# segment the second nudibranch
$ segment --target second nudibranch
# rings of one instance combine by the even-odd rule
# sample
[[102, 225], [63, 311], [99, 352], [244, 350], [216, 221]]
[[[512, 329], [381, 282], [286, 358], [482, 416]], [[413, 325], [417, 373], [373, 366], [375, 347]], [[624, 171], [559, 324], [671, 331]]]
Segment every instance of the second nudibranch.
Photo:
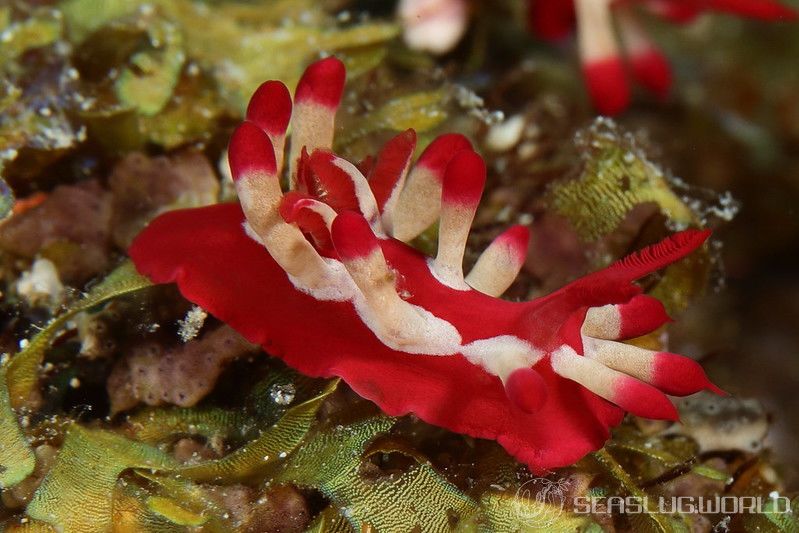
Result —
[[556, 41], [568, 35], [576, 27], [578, 45], [585, 83], [594, 106], [603, 114], [615, 115], [628, 107], [631, 96], [628, 75], [645, 89], [662, 99], [668, 95], [672, 81], [672, 72], [667, 59], [646, 31], [641, 15], [647, 13], [674, 23], [687, 23], [705, 11], [723, 12], [743, 17], [771, 21], [793, 21], [797, 19], [797, 11], [775, 0], [529, 0], [529, 25], [536, 34], [545, 39]]

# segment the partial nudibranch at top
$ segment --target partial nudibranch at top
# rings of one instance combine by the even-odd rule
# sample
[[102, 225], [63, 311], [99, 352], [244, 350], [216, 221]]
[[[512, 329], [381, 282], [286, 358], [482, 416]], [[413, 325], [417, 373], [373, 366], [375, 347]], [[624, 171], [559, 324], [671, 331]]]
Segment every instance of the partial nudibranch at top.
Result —
[[534, 33], [544, 39], [555, 41], [565, 37], [576, 27], [578, 44], [584, 77], [590, 98], [600, 113], [611, 115], [619, 113], [629, 105], [631, 94], [628, 75], [641, 86], [661, 99], [668, 95], [673, 79], [668, 60], [650, 37], [641, 21], [640, 12], [646, 12], [674, 23], [685, 24], [706, 11], [726, 13], [749, 18], [770, 21], [796, 21], [798, 12], [776, 0], [528, 0], [529, 26]]
[[[659, 301], [642, 293], [634, 281], [689, 254], [706, 240], [708, 232], [688, 229], [539, 299], [517, 303], [498, 298], [514, 280], [527, 257], [528, 229], [520, 225], [509, 228], [487, 248], [467, 275], [462, 266], [466, 241], [485, 184], [486, 166], [465, 136], [450, 133], [436, 138], [413, 163], [416, 135], [411, 129], [392, 138], [372, 160], [356, 165], [332, 153], [334, 122], [345, 84], [343, 63], [332, 57], [311, 64], [299, 82], [293, 99], [284, 84], [270, 80], [259, 87], [229, 145], [229, 162], [240, 202], [164, 213], [136, 238], [129, 252], [139, 271], [157, 283], [177, 282], [182, 294], [297, 370], [311, 376], [339, 376], [360, 395], [378, 404], [389, 416], [413, 413], [426, 422], [476, 437], [494, 439], [536, 472], [569, 464], [601, 446], [626, 412], [657, 419], [676, 419], [678, 415], [667, 395], [686, 395], [705, 389], [718, 391], [695, 361], [676, 354], [651, 351], [620, 342], [652, 332], [670, 319]], [[438, 220], [440, 224], [437, 256], [427, 257], [406, 243]], [[289, 148], [285, 149], [288, 125], [292, 126]]]

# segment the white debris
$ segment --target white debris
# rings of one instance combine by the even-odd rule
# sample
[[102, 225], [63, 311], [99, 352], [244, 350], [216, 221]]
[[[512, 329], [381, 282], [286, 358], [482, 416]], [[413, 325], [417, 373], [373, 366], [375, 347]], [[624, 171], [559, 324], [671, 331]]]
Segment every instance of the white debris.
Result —
[[[75, 316], [73, 328], [77, 329], [79, 339], [81, 344], [80, 349], [79, 356], [92, 360], [100, 358], [108, 357], [114, 353], [117, 347], [115, 342], [109, 331], [109, 323], [107, 317], [102, 313], [94, 313], [82, 312]], [[108, 307], [112, 308], [113, 304]]]
[[179, 329], [178, 334], [183, 342], [187, 342], [195, 338], [199, 333], [207, 317], [207, 312], [198, 306], [194, 305], [187, 313], [184, 319], [178, 321]]
[[519, 159], [524, 160], [532, 159], [539, 153], [540, 149], [540, 144], [534, 141], [526, 141], [519, 145], [516, 151]]
[[523, 133], [525, 123], [523, 115], [514, 115], [506, 120], [494, 125], [490, 128], [486, 137], [486, 144], [489, 149], [496, 152], [503, 152], [508, 150], [518, 143]]
[[711, 214], [727, 222], [731, 221], [738, 213], [741, 206], [740, 202], [735, 199], [729, 191], [727, 191], [718, 196], [718, 205], [711, 205], [708, 209], [709, 214]]
[[517, 218], [517, 223], [523, 225], [528, 226], [532, 224], [534, 220], [534, 216], [530, 213], [520, 213]]
[[721, 521], [716, 524], [713, 529], [713, 533], [724, 533], [729, 532], [730, 528], [729, 528], [731, 520], [731, 516], [724, 516]]
[[488, 126], [492, 126], [501, 122], [505, 119], [504, 112], [497, 110], [492, 111], [486, 108], [484, 99], [467, 87], [460, 85], [454, 85], [452, 94], [455, 100], [469, 115], [474, 117], [481, 121]]
[[48, 259], [41, 258], [34, 261], [30, 270], [23, 273], [16, 284], [16, 290], [19, 295], [32, 306], [39, 305], [55, 308], [63, 302], [65, 295], [65, 289], [60, 279], [54, 263]]
[[447, 53], [455, 47], [465, 32], [468, 24], [468, 6], [466, 0], [400, 0], [398, 8], [398, 14], [403, 30], [403, 39], [410, 49], [425, 51], [439, 55]]
[[286, 384], [277, 384], [272, 386], [269, 393], [272, 400], [279, 405], [285, 406], [290, 404], [294, 401], [296, 394], [296, 387], [291, 382]]

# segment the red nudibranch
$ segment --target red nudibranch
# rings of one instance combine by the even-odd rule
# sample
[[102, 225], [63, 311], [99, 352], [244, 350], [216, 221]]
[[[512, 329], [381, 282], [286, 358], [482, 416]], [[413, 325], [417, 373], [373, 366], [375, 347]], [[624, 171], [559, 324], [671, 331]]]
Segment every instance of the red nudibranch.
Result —
[[[695, 361], [672, 353], [650, 351], [617, 341], [648, 334], [669, 320], [662, 305], [632, 282], [685, 256], [703, 243], [709, 232], [687, 230], [534, 301], [512, 302], [498, 298], [516, 277], [526, 257], [528, 229], [515, 225], [496, 238], [465, 277], [462, 264], [466, 240], [484, 186], [486, 165], [464, 136], [449, 133], [434, 140], [412, 166], [416, 137], [411, 129], [391, 139], [372, 162], [358, 167], [331, 152], [335, 115], [344, 89], [345, 71], [340, 60], [329, 58], [311, 64], [299, 82], [293, 102], [284, 84], [270, 80], [259, 87], [229, 145], [229, 162], [241, 205], [231, 203], [165, 213], [150, 223], [131, 245], [130, 254], [139, 271], [157, 283], [177, 282], [181, 293], [299, 371], [312, 376], [340, 376], [355, 391], [390, 415], [414, 414], [432, 424], [476, 437], [494, 439], [535, 471], [571, 464], [604, 443], [625, 412], [656, 419], [677, 419], [677, 412], [666, 394], [685, 395], [705, 389], [718, 391]], [[430, 259], [406, 243], [439, 219], [438, 255]], [[287, 160], [283, 156], [289, 120], [293, 126]], [[291, 193], [281, 190], [284, 162]]]
[[[624, 56], [632, 78], [658, 97], [666, 98], [671, 85], [671, 71], [667, 60], [646, 33], [642, 25], [638, 22], [634, 8], [638, 6], [656, 15], [677, 23], [689, 22], [702, 11], [724, 12], [762, 20], [796, 20], [797, 12], [773, 0], [529, 0], [529, 24], [534, 33], [547, 40], [558, 40], [568, 35], [576, 24], [578, 31], [578, 42], [585, 81], [590, 98], [601, 113], [612, 115], [622, 111], [629, 105], [630, 95]], [[618, 26], [618, 39], [613, 27], [614, 15]]]

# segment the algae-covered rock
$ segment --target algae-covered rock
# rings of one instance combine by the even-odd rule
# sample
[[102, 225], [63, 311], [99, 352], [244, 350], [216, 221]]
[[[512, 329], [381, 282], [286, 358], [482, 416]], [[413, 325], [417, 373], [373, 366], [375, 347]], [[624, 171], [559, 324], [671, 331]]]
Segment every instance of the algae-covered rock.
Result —
[[208, 332], [201, 338], [173, 348], [166, 348], [157, 342], [148, 342], [133, 348], [118, 360], [108, 378], [107, 387], [111, 404], [111, 412], [115, 413], [129, 409], [141, 402], [152, 406], [166, 404], [193, 406], [213, 389], [220, 374], [227, 364], [234, 360], [258, 352], [257, 348], [243, 339], [240, 335], [227, 326], [222, 326]]
[[112, 197], [112, 238], [115, 244], [122, 249], [127, 249], [133, 238], [150, 220], [162, 212], [170, 209], [194, 207], [216, 203], [219, 193], [219, 183], [212, 168], [207, 160], [202, 154], [191, 151], [183, 151], [170, 156], [162, 156], [151, 158], [137, 152], [129, 154], [116, 165], [109, 176], [109, 187]]
[[55, 188], [42, 203], [6, 221], [0, 228], [0, 248], [7, 253], [30, 260], [39, 256], [49, 259], [55, 266], [63, 282], [79, 284], [108, 269], [110, 263], [111, 239], [112, 197], [98, 182], [90, 181], [75, 185], [63, 185]]

